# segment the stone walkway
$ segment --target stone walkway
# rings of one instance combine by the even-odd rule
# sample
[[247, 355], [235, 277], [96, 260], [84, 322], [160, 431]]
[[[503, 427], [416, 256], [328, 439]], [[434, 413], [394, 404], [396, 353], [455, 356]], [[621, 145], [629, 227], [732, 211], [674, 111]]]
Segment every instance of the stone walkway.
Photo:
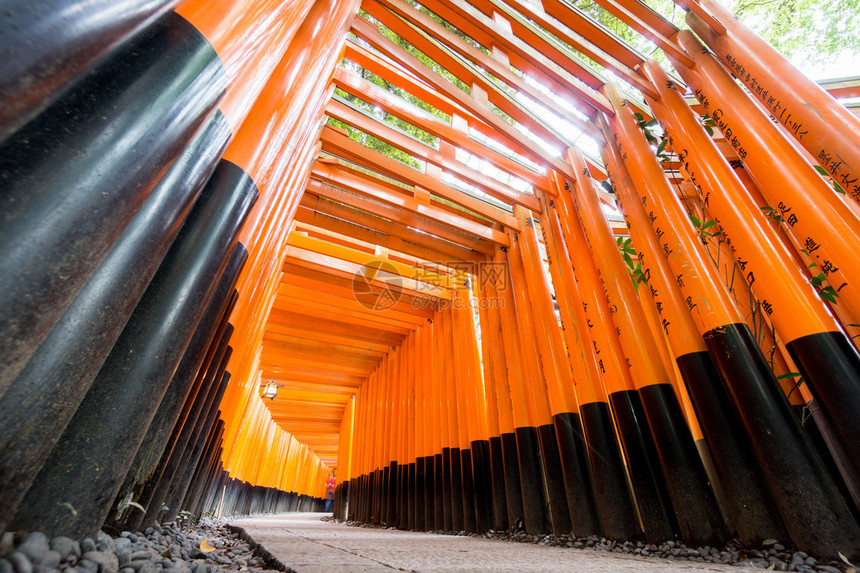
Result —
[[356, 527], [322, 521], [322, 513], [297, 513], [237, 520], [230, 523], [245, 529], [254, 540], [261, 544], [283, 563], [300, 573], [386, 571], [450, 572], [455, 571], [484, 572], [551, 572], [570, 571], [603, 573], [685, 571], [738, 573], [738, 567], [705, 563], [675, 562], [665, 559], [637, 557], [588, 549], [578, 550], [476, 538]]

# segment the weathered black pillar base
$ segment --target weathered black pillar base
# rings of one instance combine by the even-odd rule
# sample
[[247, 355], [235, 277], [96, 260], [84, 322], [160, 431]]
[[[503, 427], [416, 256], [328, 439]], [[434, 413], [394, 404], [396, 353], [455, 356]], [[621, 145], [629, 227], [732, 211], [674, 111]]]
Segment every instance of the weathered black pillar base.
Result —
[[435, 477], [436, 473], [435, 466], [435, 456], [429, 455], [424, 458], [424, 518], [423, 531], [432, 531], [436, 529], [435, 524], [435, 507], [436, 503], [435, 494]]
[[759, 546], [764, 539], [788, 539], [782, 520], [765, 486], [759, 465], [753, 453], [738, 413], [710, 355], [704, 351], [679, 356], [676, 360], [679, 370], [687, 388], [718, 476], [725, 493], [725, 504], [730, 523], [743, 543], [752, 546]]
[[382, 523], [384, 491], [384, 468], [376, 468], [373, 473], [372, 500], [373, 511], [372, 522], [377, 525]]
[[463, 501], [463, 530], [467, 533], [474, 533], [477, 531], [476, 526], [476, 510], [475, 487], [472, 458], [472, 452], [470, 448], [460, 449]]
[[[73, 89], [7, 140], [0, 149], [0, 172], [4, 173], [0, 209], [3, 214], [0, 242], [5, 247], [0, 263], [0, 381], [0, 395], [8, 388], [112, 247], [170, 165], [215, 108], [227, 85], [220, 59], [206, 39], [184, 19], [172, 12], [151, 25], [123, 49], [90, 72]], [[9, 36], [5, 32], [2, 77], [16, 64], [9, 57]], [[33, 39], [26, 51], [38, 51], [42, 41]], [[5, 31], [15, 27], [4, 10]], [[46, 61], [46, 67], [61, 76], [63, 70]], [[61, 34], [67, 29], [63, 26], [54, 32]]]
[[415, 464], [414, 503], [414, 517], [413, 528], [417, 531], [423, 531], [425, 528], [425, 463], [426, 461], [424, 457], [417, 457]]
[[177, 475], [174, 486], [174, 491], [169, 498], [168, 504], [172, 506], [171, 510], [168, 514], [171, 521], [175, 518], [183, 505], [183, 501], [190, 486], [193, 475], [193, 469], [197, 464], [202, 453], [209, 430], [215, 422], [222, 397], [229, 382], [230, 373], [225, 371], [232, 349], [228, 347], [216, 378], [217, 382], [214, 386], [215, 390], [205, 404], [181, 462], [181, 470]]
[[659, 543], [675, 539], [680, 533], [665, 485], [666, 481], [660, 468], [653, 438], [647, 425], [639, 394], [632, 390], [617, 392], [609, 395], [609, 399], [627, 461], [629, 474], [640, 515], [648, 542]]
[[699, 546], [722, 546], [728, 539], [728, 533], [715, 496], [700, 458], [673, 385], [666, 383], [646, 386], [639, 390], [640, 396], [667, 480], [666, 484], [675, 512], [682, 536], [687, 544]]
[[[443, 525], [442, 529], [447, 532], [453, 531], [453, 518], [452, 511], [453, 507], [452, 496], [452, 461], [451, 448], [445, 447], [442, 451], [442, 474], [441, 478], [442, 488], [442, 499]], [[459, 460], [459, 451], [457, 456]]]
[[491, 529], [498, 531], [505, 531], [508, 527], [508, 518], [506, 497], [504, 455], [502, 449], [502, 440], [501, 436], [490, 437], [488, 444], [489, 448], [491, 481], [492, 487], [492, 514]]
[[175, 436], [170, 436], [173, 442], [169, 450], [164, 452], [157, 471], [158, 476], [147, 502], [145, 514], [141, 518], [139, 514], [132, 514], [133, 520], [143, 528], [152, 526], [158, 518], [163, 522], [171, 513], [161, 515], [162, 506], [167, 505], [169, 512], [174, 510], [170, 502], [170, 492], [182, 470], [187, 448], [191, 442], [198, 420], [207, 415], [204, 411], [208, 399], [213, 396], [214, 389], [217, 385], [219, 373], [225, 369], [229, 360], [227, 341], [232, 330], [231, 324], [219, 342], [209, 366], [203, 376], [199, 389], [193, 397], [189, 396], [186, 402], [187, 416]]
[[445, 508], [450, 506], [445, 504], [444, 497], [444, 491], [445, 473], [442, 453], [438, 453], [433, 456], [434, 460], [434, 494], [433, 529], [439, 531], [445, 529]]
[[[258, 194], [255, 183], [234, 164], [222, 161], [185, 223], [181, 232], [149, 286], [87, 394], [18, 510], [15, 519], [28, 530], [40, 528], [55, 534], [90, 535], [102, 525], [169, 382], [216, 285], [212, 278], [219, 276], [226, 265], [231, 246]], [[74, 498], [81, 507], [75, 516], [57, 514], [57, 505]]]
[[839, 551], [851, 560], [860, 558], [860, 530], [822, 461], [793, 414], [782, 390], [770, 371], [746, 324], [725, 325], [704, 334], [705, 342], [739, 412], [753, 451], [760, 464], [762, 475], [792, 540], [800, 550], [831, 558], [838, 558]]
[[463, 489], [462, 463], [461, 452], [460, 448], [451, 448], [451, 507], [452, 529], [456, 533], [464, 530], [465, 525]]
[[826, 414], [820, 409], [814, 398], [809, 403], [802, 405], [792, 405], [792, 411], [812, 443], [814, 449], [818, 454], [827, 468], [828, 472], [848, 505], [850, 510], [856, 521], [860, 524], [860, 475], [853, 475], [853, 467], [851, 462], [846, 461], [847, 455], [842, 448], [832, 426], [832, 421], [826, 418]]
[[410, 530], [415, 530], [416, 513], [415, 512], [416, 474], [416, 462], [411, 462], [407, 465], [406, 478], [406, 487], [405, 491], [406, 497], [406, 507], [407, 523], [406, 528]]
[[539, 426], [538, 430], [543, 458], [552, 530], [557, 535], [563, 535], [570, 534], [571, 530], [570, 514], [568, 509], [564, 478], [555, 428], [552, 424]]
[[472, 453], [473, 477], [475, 489], [476, 529], [478, 533], [486, 532], [491, 528], [493, 495], [490, 461], [489, 441], [485, 440], [476, 440], [470, 444]]
[[[137, 494], [137, 499], [131, 500], [146, 508], [150, 507], [166, 468], [160, 460], [168, 461], [185, 425], [200, 389], [212, 381], [206, 375], [214, 361], [217, 366], [220, 361], [233, 332], [233, 326], [227, 321], [238, 297], [238, 293], [233, 287], [247, 258], [247, 251], [243, 248], [235, 248], [204, 314], [186, 353], [176, 372], [166, 395], [168, 403], [163, 400], [126, 477], [115, 504], [118, 511], [132, 494]], [[118, 529], [137, 531], [146, 515], [146, 511], [133, 511], [125, 516], [124, 523], [119, 518], [115, 524]], [[213, 338], [210, 330], [213, 320], [220, 320]], [[160, 428], [155, 428], [156, 423], [165, 425]], [[200, 351], [205, 352], [205, 356], [199, 356]], [[161, 422], [156, 422], [161, 417]]]
[[786, 347], [804, 378], [817, 403], [824, 411], [841, 446], [845, 453], [844, 460], [853, 466], [853, 475], [860, 475], [860, 355], [843, 332], [825, 332], [817, 334], [805, 336], [787, 343]]
[[521, 487], [518, 460], [516, 437], [515, 433], [502, 433], [501, 438], [502, 457], [504, 465], [505, 492], [506, 496], [507, 529], [515, 531], [524, 528], [523, 497]]
[[606, 402], [594, 402], [580, 405], [580, 412], [583, 428], [588, 441], [588, 452], [594, 476], [595, 503], [603, 536], [621, 541], [633, 540], [642, 533], [627, 483], [626, 470], [617, 439], [609, 406]]
[[591, 470], [586, 451], [587, 447], [583, 432], [579, 413], [561, 413], [553, 417], [558, 443], [571, 529], [575, 536], [584, 537], [599, 534], [599, 527], [593, 492]]
[[398, 529], [405, 530], [409, 530], [408, 517], [409, 475], [408, 463], [398, 463], [398, 471], [397, 514], [397, 525]]
[[384, 491], [385, 501], [384, 508], [385, 512], [383, 516], [385, 524], [390, 527], [394, 524], [397, 517], [397, 462], [391, 462], [383, 469], [385, 486]]
[[[0, 404], [0, 503], [9, 512], [15, 508], [65, 427], [121, 332], [124, 324], [149, 282], [221, 153], [229, 135], [226, 119], [217, 112], [170, 168], [86, 284], [5, 393]], [[0, 530], [5, 523], [4, 511], [0, 509]]]
[[42, 5], [37, 9], [27, 3], [6, 5], [4, 16], [8, 21], [4, 34], [4, 58], [6, 62], [0, 76], [0, 141], [4, 140], [59, 97], [94, 65], [112, 53], [172, 7], [172, 3], [165, 0], [142, 3], [133, 0], [113, 1], [104, 0], [87, 5], [87, 10], [69, 11], [63, 2]]
[[515, 429], [518, 462], [521, 487], [524, 524], [526, 532], [532, 534], [548, 533], [549, 529], [547, 510], [548, 503], [543, 471], [543, 462], [537, 427], [523, 427]]

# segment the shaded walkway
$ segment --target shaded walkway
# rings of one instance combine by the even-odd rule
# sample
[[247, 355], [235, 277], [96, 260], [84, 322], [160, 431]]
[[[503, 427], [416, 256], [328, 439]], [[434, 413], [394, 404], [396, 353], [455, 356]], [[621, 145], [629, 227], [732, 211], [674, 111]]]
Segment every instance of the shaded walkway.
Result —
[[739, 571], [731, 566], [651, 559], [587, 550], [577, 550], [475, 538], [355, 527], [321, 521], [322, 514], [303, 513], [238, 520], [230, 523], [244, 528], [253, 539], [261, 544], [285, 564], [302, 573], [338, 571], [343, 572], [404, 570], [425, 572], [436, 571], [530, 571], [537, 572], [579, 571], [598, 572], [697, 571]]

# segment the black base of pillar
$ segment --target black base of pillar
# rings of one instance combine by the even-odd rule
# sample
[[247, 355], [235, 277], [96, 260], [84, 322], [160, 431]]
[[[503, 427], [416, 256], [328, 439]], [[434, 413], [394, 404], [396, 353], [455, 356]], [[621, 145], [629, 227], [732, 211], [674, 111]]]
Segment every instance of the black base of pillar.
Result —
[[667, 481], [666, 483], [683, 539], [690, 545], [702, 546], [706, 545], [719, 546], [728, 541], [728, 533], [716, 499], [675, 391], [671, 383], [647, 385], [638, 391], [647, 417], [649, 427], [654, 437]]
[[534, 534], [547, 533], [549, 529], [547, 510], [548, 501], [543, 473], [543, 464], [538, 429], [534, 427], [515, 428], [518, 462], [520, 478], [525, 529], [527, 533]]
[[587, 449], [579, 413], [562, 413], [553, 417], [559, 449], [572, 534], [579, 537], [599, 534], [599, 528], [593, 492], [591, 470], [587, 454]]
[[850, 559], [860, 558], [860, 531], [824, 464], [794, 416], [782, 390], [770, 371], [746, 324], [732, 324], [704, 333], [705, 342], [739, 412], [753, 451], [760, 464], [762, 475], [792, 540], [800, 550], [835, 559], [840, 551]]
[[782, 520], [765, 486], [761, 472], [743, 428], [740, 417], [708, 352], [696, 352], [677, 357], [678, 368], [686, 385], [721, 484], [725, 493], [725, 503], [730, 522], [742, 543], [757, 547], [765, 539], [788, 539]]
[[610, 538], [625, 541], [633, 539], [642, 534], [627, 482], [626, 471], [613, 424], [609, 405], [605, 402], [594, 402], [580, 406], [581, 419], [589, 447], [588, 451], [594, 476], [595, 502], [603, 535]]
[[456, 532], [464, 531], [465, 525], [463, 486], [462, 461], [461, 452], [460, 448], [451, 448], [451, 486], [452, 530]]
[[502, 446], [502, 438], [498, 436], [489, 438], [489, 450], [491, 470], [492, 498], [492, 519], [491, 526], [493, 530], [500, 531], [505, 531], [508, 527], [508, 516], [507, 511], [504, 456]]
[[504, 464], [507, 522], [509, 530], [516, 531], [524, 528], [523, 496], [522, 494], [518, 461], [516, 435], [512, 433], [504, 433], [501, 437], [502, 456]]
[[610, 394], [609, 399], [626, 459], [630, 479], [647, 539], [652, 543], [660, 543], [674, 539], [680, 534], [665, 484], [665, 479], [660, 468], [653, 438], [647, 425], [639, 394], [634, 391], [622, 391]]

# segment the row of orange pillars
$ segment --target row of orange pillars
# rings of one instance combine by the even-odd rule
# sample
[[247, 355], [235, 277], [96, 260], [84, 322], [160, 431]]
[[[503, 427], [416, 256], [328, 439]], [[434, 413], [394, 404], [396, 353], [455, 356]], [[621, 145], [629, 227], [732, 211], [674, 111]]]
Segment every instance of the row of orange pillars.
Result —
[[[858, 519], [860, 446], [860, 358], [857, 351], [858, 281], [860, 141], [857, 118], [786, 64], [782, 58], [715, 4], [702, 2], [726, 25], [719, 34], [692, 16], [696, 31], [718, 55], [712, 55], [690, 31], [677, 36], [693, 64], [673, 63], [741, 160], [729, 162], [669, 76], [653, 61], [641, 70], [658, 97], [646, 99], [668, 142], [648, 141], [643, 124], [612, 86], [604, 88], [615, 112], [600, 119], [607, 142], [602, 156], [627, 225], [641, 270], [633, 279], [601, 209], [584, 159], [577, 149], [565, 152], [577, 180], [551, 173], [553, 195], [543, 196], [539, 225], [531, 212], [515, 206], [522, 232], [509, 231], [511, 247], [499, 250], [484, 272], [473, 274], [450, 303], [390, 353], [353, 399], [342, 426], [335, 514], [339, 518], [407, 529], [478, 532], [524, 528], [526, 532], [605, 536], [615, 539], [682, 540], [695, 546], [719, 546], [733, 536], [754, 546], [769, 538], [789, 540], [798, 548], [822, 555], [860, 555]], [[694, 193], [682, 199], [657, 158], [658, 146], [677, 155], [671, 163], [693, 183]], [[817, 162], [830, 173], [838, 189], [812, 169]]]
[[[268, 309], [276, 293], [290, 224], [316, 152], [333, 70], [340, 60], [347, 30], [359, 6], [357, 1], [269, 0], [108, 0], [82, 3], [54, 0], [35, 6], [28, 2], [4, 3], [0, 32], [0, 327], [0, 530], [28, 530], [79, 538], [94, 535], [102, 526], [133, 530], [176, 517], [180, 511], [232, 514], [280, 510], [321, 510], [327, 466], [310, 449], [257, 415], [266, 408], [243, 410], [244, 401], [259, 401], [251, 372]], [[280, 432], [271, 452], [251, 440], [236, 448], [236, 434], [245, 427]], [[241, 472], [227, 462], [232, 457], [248, 462]]]

